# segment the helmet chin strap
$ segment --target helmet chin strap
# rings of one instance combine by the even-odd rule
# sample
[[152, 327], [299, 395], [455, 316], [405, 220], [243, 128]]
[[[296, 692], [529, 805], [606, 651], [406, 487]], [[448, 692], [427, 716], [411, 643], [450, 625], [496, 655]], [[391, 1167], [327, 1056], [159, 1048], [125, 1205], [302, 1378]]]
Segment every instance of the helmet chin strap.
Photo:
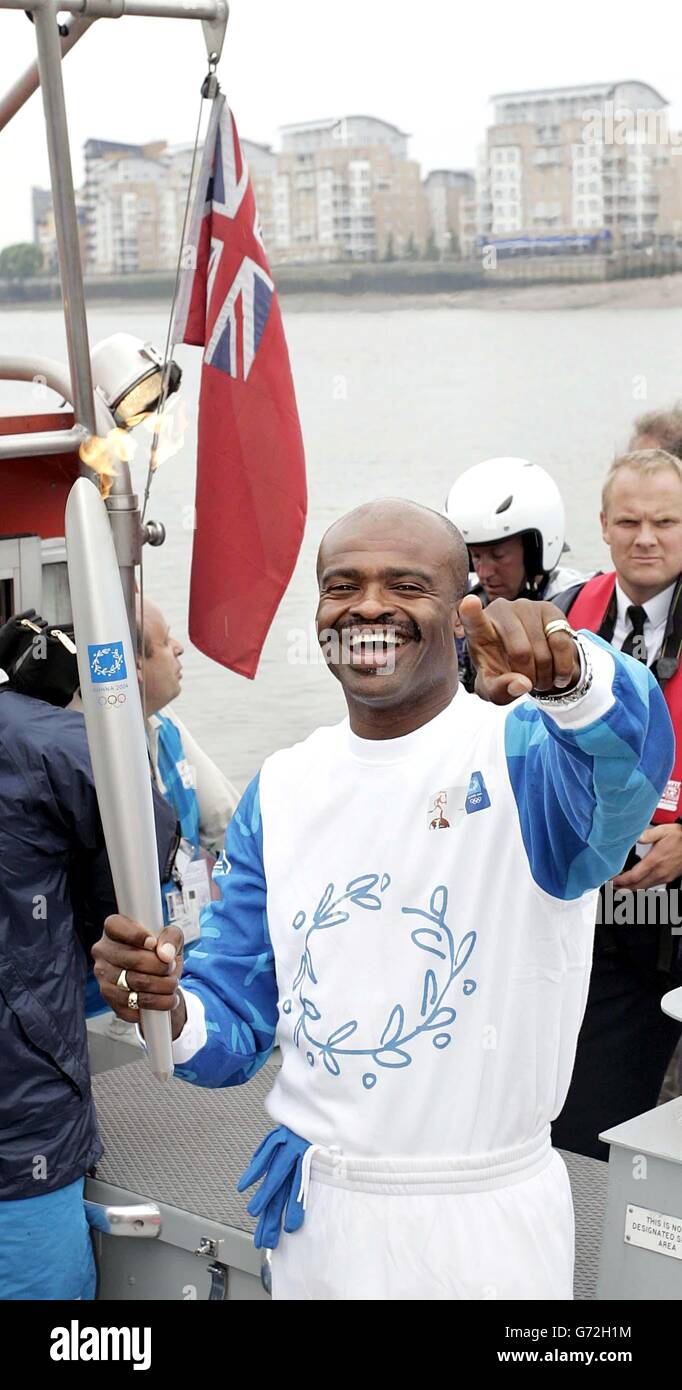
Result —
[[534, 595], [546, 579], [546, 573], [542, 570], [541, 559], [542, 542], [536, 531], [529, 531], [522, 534], [522, 538], [524, 557], [524, 567], [526, 578], [526, 585]]
[[538, 575], [536, 575], [532, 581], [527, 581], [527, 585], [529, 590], [534, 597], [539, 597], [546, 584], [549, 577], [547, 573], [543, 572]]

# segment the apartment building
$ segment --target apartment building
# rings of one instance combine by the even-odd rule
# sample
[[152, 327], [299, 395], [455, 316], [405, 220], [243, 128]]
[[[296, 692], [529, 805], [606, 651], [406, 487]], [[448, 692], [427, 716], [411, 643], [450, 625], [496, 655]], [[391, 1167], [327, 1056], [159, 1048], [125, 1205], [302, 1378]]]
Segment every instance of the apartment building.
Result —
[[168, 266], [162, 268], [175, 268], [181, 242], [188, 190], [194, 163], [194, 182], [196, 183], [201, 163], [202, 147], [197, 148], [196, 159], [194, 155], [194, 145], [190, 143], [168, 146], [164, 143], [158, 150], [158, 158], [165, 171], [166, 188], [171, 194], [168, 204], [168, 214], [171, 226], [166, 251], [169, 258]]
[[86, 246], [86, 267], [90, 272], [118, 274], [173, 268], [176, 259], [179, 235], [178, 192], [166, 144], [162, 141], [136, 145], [89, 139], [85, 146], [85, 175], [84, 196], [87, 223]]
[[373, 117], [357, 115], [285, 126], [281, 130], [281, 150], [277, 155], [274, 188], [274, 216], [273, 259], [283, 261], [368, 260], [424, 249], [428, 234], [428, 212], [418, 164], [407, 157], [407, 135], [392, 124]]
[[274, 210], [275, 184], [277, 157], [271, 146], [246, 139], [240, 139], [242, 153], [248, 164], [258, 213], [261, 233], [266, 252], [270, 257], [274, 244], [275, 231]]
[[473, 186], [471, 194], [461, 199], [459, 207], [459, 255], [465, 259], [470, 258], [476, 254], [477, 246], [477, 204], [475, 178], [473, 178]]
[[[58, 255], [52, 190], [35, 187], [31, 188], [31, 203], [33, 238], [33, 243], [39, 247], [43, 256], [43, 270], [56, 274], [58, 267]], [[84, 259], [86, 244], [86, 214], [82, 195], [76, 192], [76, 207], [81, 255]]]
[[666, 166], [670, 148], [665, 99], [645, 82], [629, 81], [501, 94], [493, 98], [494, 114], [479, 160], [477, 172], [477, 231], [483, 238], [609, 230], [617, 244], [629, 244], [665, 230], [660, 221], [661, 170]]
[[475, 242], [475, 178], [472, 172], [447, 169], [438, 169], [430, 172], [424, 180], [424, 190], [427, 203], [430, 233], [436, 248], [441, 253], [456, 255], [470, 254]]
[[659, 196], [658, 213], [658, 222], [661, 237], [678, 241], [682, 236], [682, 132], [675, 132], [667, 148], [661, 151], [656, 178]]
[[[84, 261], [90, 273], [114, 273], [175, 268], [180, 245], [194, 152], [192, 144], [169, 146], [164, 142], [136, 145], [90, 140], [85, 145], [85, 179], [84, 198], [87, 228], [84, 244]], [[242, 139], [242, 151], [249, 165], [265, 246], [271, 247], [274, 236], [274, 189], [277, 157], [269, 146]], [[201, 145], [194, 161], [194, 178], [196, 182], [202, 155]]]
[[57, 268], [57, 248], [52, 189], [45, 189], [33, 186], [31, 190], [33, 241], [41, 250], [43, 257], [43, 270], [55, 272]]

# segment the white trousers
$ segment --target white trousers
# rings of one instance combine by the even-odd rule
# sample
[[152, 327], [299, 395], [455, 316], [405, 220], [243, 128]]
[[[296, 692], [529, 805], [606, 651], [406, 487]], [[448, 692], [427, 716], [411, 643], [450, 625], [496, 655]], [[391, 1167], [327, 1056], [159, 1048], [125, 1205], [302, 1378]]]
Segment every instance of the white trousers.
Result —
[[288, 1300], [569, 1300], [573, 1299], [574, 1215], [568, 1174], [560, 1155], [552, 1149], [548, 1131], [516, 1149], [469, 1159], [349, 1159], [326, 1150], [316, 1151], [312, 1160], [305, 1222], [297, 1233], [282, 1236], [272, 1255], [273, 1298]]

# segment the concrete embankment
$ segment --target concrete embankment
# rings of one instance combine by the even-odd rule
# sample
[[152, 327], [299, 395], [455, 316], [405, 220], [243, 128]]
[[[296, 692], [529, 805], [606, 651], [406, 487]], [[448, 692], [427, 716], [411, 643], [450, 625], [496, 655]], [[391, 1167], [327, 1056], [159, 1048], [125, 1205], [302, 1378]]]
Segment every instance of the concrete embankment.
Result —
[[[273, 273], [286, 310], [343, 309], [351, 299], [354, 307], [371, 309], [447, 306], [465, 308], [542, 308], [606, 306], [621, 307], [682, 306], [682, 251], [664, 253], [635, 252], [609, 257], [594, 256], [546, 257], [500, 260], [496, 266], [485, 266], [480, 262], [393, 262], [385, 263], [275, 266]], [[175, 278], [170, 272], [86, 277], [87, 303], [170, 302]], [[57, 306], [62, 302], [58, 278], [38, 277], [20, 282], [0, 282], [0, 306], [17, 309]]]

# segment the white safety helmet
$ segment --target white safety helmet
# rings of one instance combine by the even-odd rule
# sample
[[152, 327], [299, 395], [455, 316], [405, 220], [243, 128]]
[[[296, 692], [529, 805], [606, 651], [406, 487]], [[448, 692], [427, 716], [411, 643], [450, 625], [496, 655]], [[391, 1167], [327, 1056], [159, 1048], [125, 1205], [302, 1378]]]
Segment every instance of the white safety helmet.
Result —
[[[93, 384], [108, 406], [117, 426], [125, 428], [140, 415], [155, 410], [162, 395], [164, 359], [154, 345], [125, 332], [120, 332], [109, 336], [94, 348], [91, 355]], [[169, 365], [167, 391], [169, 395], [179, 388], [182, 372], [173, 360]]]
[[523, 458], [501, 457], [486, 460], [466, 470], [454, 483], [447, 497], [444, 513], [460, 532], [469, 547], [497, 542], [519, 536], [523, 537], [527, 574], [531, 581], [538, 572], [549, 573], [554, 569], [564, 548], [565, 532], [565, 515], [563, 502], [556, 483], [542, 467]]

